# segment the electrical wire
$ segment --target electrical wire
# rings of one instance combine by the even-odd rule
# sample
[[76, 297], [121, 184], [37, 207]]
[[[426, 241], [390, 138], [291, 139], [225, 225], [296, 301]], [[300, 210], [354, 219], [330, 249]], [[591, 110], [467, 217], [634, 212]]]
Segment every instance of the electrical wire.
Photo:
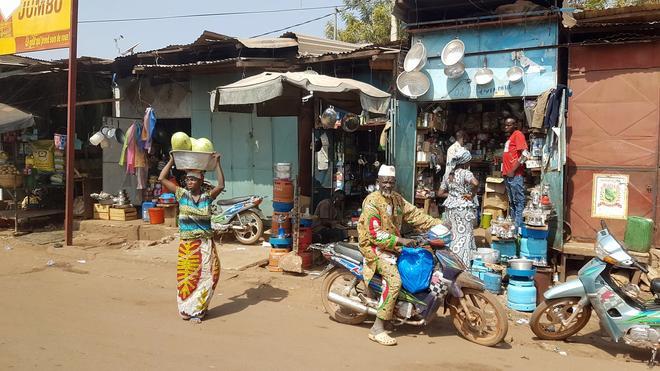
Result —
[[153, 17], [128, 18], [110, 19], [81, 20], [77, 23], [82, 24], [104, 23], [121, 22], [126, 22], [145, 21], [190, 18], [221, 16], [243, 15], [258, 14], [280, 13], [302, 11], [345, 8], [347, 6], [341, 5], [335, 6], [324, 6], [300, 8], [293, 8], [268, 10], [246, 11], [211, 13], [190, 14], [184, 15], [159, 16]]
[[330, 16], [332, 16], [336, 13], [333, 12], [322, 16], [289, 26], [279, 29], [260, 34], [250, 37], [253, 38], [264, 36], [275, 33], [287, 30], [294, 27], [300, 26], [306, 24], [326, 18]]

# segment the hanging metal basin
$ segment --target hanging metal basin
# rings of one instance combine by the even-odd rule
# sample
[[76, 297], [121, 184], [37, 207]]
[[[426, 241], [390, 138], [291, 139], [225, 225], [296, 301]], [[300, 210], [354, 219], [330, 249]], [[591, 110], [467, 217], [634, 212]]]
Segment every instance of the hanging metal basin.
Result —
[[411, 48], [408, 52], [404, 60], [404, 71], [409, 72], [418, 71], [422, 69], [426, 63], [427, 57], [426, 50], [424, 46], [421, 42], [417, 42]]
[[446, 66], [451, 66], [456, 64], [462, 60], [465, 53], [465, 44], [459, 39], [454, 39], [445, 45], [441, 53], [441, 57], [442, 63]]
[[509, 82], [514, 83], [521, 81], [524, 75], [524, 71], [521, 67], [517, 66], [511, 66], [507, 71], [507, 77], [509, 81]]
[[465, 65], [462, 61], [453, 65], [445, 67], [444, 70], [445, 75], [450, 79], [454, 79], [459, 77], [463, 75], [465, 71]]
[[397, 87], [400, 92], [404, 95], [412, 99], [416, 99], [416, 98], [425, 94], [429, 91], [430, 86], [430, 82], [428, 78], [424, 73], [416, 71], [411, 72], [403, 72], [398, 76], [397, 81]]
[[474, 77], [476, 84], [481, 85], [485, 85], [491, 83], [493, 80], [494, 74], [492, 70], [486, 67], [478, 69]]

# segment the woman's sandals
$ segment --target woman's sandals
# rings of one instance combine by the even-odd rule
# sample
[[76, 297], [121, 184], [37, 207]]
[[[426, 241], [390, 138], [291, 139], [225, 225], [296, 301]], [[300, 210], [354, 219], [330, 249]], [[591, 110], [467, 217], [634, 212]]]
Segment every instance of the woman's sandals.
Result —
[[392, 346], [397, 344], [397, 340], [391, 337], [384, 331], [376, 335], [372, 335], [370, 332], [368, 336], [370, 340], [374, 341], [382, 345], [388, 346]]

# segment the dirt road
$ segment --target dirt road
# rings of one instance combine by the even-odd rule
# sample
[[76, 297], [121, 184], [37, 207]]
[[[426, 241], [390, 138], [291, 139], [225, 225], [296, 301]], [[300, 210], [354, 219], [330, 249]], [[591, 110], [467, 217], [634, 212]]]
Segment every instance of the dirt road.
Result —
[[507, 342], [494, 349], [477, 346], [458, 337], [447, 318], [442, 318], [426, 328], [400, 327], [392, 334], [400, 341], [397, 347], [383, 347], [369, 341], [366, 336], [369, 325], [349, 326], [331, 321], [323, 311], [320, 299], [321, 280], [311, 280], [309, 276], [296, 276], [270, 273], [261, 268], [238, 271], [223, 270], [220, 284], [206, 320], [200, 326], [178, 319], [175, 298], [175, 250], [172, 244], [138, 247], [127, 250], [92, 247], [85, 249], [63, 248], [57, 249], [5, 239], [0, 241], [0, 295], [2, 299], [0, 322], [0, 369], [94, 370], [205, 369], [234, 370], [332, 370], [352, 368], [378, 370], [622, 370], [643, 370], [648, 353], [623, 345], [613, 345], [602, 339], [595, 321], [570, 343], [534, 341], [527, 325], [517, 325], [515, 320], [526, 316], [513, 313]]

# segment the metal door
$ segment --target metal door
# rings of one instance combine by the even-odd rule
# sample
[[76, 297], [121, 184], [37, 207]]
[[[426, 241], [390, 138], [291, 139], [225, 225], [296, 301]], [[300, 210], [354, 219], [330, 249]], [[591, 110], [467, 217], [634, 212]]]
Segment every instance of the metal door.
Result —
[[[658, 220], [658, 152], [660, 84], [660, 69], [654, 55], [658, 50], [658, 43], [619, 46], [589, 46], [573, 47], [570, 51], [569, 86], [573, 94], [569, 102], [567, 192], [566, 198], [567, 214], [574, 238], [578, 240], [593, 240], [595, 231], [598, 227], [598, 220], [591, 217], [591, 206], [593, 173], [628, 174], [630, 178], [629, 186], [628, 215], [644, 216]], [[625, 220], [612, 220], [607, 222], [616, 235], [622, 237], [625, 230]], [[656, 244], [658, 244], [660, 235], [656, 234]], [[647, 65], [655, 59], [655, 65]], [[627, 58], [622, 58], [621, 53], [625, 53]]]

